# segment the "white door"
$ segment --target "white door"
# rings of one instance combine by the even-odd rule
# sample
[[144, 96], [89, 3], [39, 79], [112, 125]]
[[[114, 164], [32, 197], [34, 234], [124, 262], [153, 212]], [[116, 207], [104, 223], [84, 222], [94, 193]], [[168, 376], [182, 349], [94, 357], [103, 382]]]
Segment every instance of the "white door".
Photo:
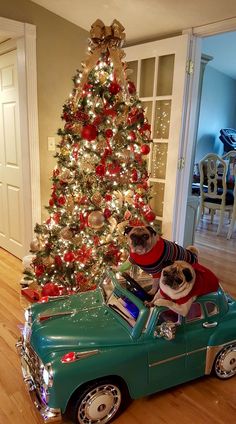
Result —
[[18, 83], [17, 78], [17, 62], [16, 49], [0, 56], [0, 246], [8, 251], [18, 257], [22, 257], [23, 253], [23, 236], [24, 232], [23, 223], [23, 209], [22, 186], [21, 151], [19, 117]]
[[187, 77], [186, 69], [189, 46], [189, 35], [180, 36], [125, 48], [127, 67], [133, 71], [129, 78], [135, 83], [139, 97], [143, 104], [147, 117], [152, 128], [153, 145], [149, 157], [149, 167], [150, 181], [152, 188], [152, 196], [151, 205], [157, 215], [157, 219], [164, 237], [168, 239], [178, 241], [175, 236], [176, 230], [173, 225], [178, 201], [178, 189], [177, 184], [178, 174], [181, 170], [181, 160], [180, 156], [182, 137], [182, 122], [184, 111], [184, 100]]

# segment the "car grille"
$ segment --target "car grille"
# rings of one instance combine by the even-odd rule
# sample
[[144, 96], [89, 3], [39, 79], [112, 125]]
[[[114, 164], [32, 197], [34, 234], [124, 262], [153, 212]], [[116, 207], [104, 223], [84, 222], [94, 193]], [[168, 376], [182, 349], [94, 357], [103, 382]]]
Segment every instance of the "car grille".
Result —
[[38, 356], [29, 343], [26, 343], [24, 347], [24, 353], [23, 357], [27, 364], [29, 371], [31, 377], [37, 394], [43, 403], [45, 403], [49, 400], [45, 396], [46, 393], [45, 386], [42, 375], [42, 369], [43, 365]]

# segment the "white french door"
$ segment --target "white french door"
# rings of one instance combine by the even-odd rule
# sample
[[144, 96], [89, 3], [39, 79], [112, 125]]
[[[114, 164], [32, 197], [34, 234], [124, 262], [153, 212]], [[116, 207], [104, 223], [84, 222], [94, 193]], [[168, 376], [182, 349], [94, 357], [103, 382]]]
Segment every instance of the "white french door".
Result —
[[139, 98], [142, 102], [152, 130], [153, 145], [149, 157], [149, 165], [150, 183], [152, 187], [152, 196], [151, 205], [155, 212], [164, 237], [171, 240], [175, 240], [176, 229], [174, 226], [176, 209], [179, 199], [178, 186], [177, 188], [178, 174], [182, 168], [181, 163], [182, 121], [184, 113], [184, 101], [187, 78], [186, 68], [189, 48], [189, 35], [183, 35], [175, 37], [125, 48], [127, 67], [133, 71], [129, 77], [136, 85]]
[[17, 73], [17, 59], [16, 50], [0, 55], [0, 246], [7, 250], [11, 253], [18, 257], [22, 257], [23, 253], [23, 240], [24, 232], [22, 182], [21, 153], [19, 114], [19, 103]]

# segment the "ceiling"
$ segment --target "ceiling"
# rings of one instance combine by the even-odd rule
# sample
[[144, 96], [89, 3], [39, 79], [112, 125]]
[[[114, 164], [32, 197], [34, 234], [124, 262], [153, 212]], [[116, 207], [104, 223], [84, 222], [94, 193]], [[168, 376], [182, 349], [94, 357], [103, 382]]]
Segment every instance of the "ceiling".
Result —
[[236, 0], [230, 0], [144, 0], [42, 0], [30, 0], [88, 31], [92, 23], [98, 18], [104, 21], [105, 25], [110, 25], [114, 18], [119, 20], [126, 29], [126, 39], [128, 44], [155, 39], [166, 34], [173, 34], [181, 31], [185, 29], [224, 20], [232, 17], [236, 17]]
[[[228, 19], [236, 16], [236, 0], [135, 0], [55, 0], [30, 0], [41, 6], [88, 31], [89, 31], [92, 23], [98, 18], [102, 19], [106, 25], [110, 25], [114, 18], [119, 20], [125, 28], [126, 34], [126, 45], [156, 39], [166, 35], [179, 33], [185, 29]], [[236, 41], [236, 32], [232, 32], [211, 37], [204, 38], [202, 51], [214, 57], [214, 59], [208, 64], [236, 80], [236, 55], [231, 53], [235, 51]]]

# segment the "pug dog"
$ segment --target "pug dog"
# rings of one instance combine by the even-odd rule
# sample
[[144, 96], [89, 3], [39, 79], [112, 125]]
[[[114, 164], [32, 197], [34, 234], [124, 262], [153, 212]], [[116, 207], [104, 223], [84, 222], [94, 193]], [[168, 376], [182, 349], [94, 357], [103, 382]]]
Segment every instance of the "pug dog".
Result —
[[154, 295], [157, 291], [159, 286], [159, 280], [162, 270], [166, 265], [168, 261], [184, 260], [190, 263], [194, 263], [198, 260], [197, 258], [198, 254], [197, 250], [194, 246], [186, 249], [173, 242], [164, 239], [160, 236], [157, 233], [151, 226], [139, 226], [133, 227], [129, 226], [125, 228], [124, 234], [128, 237], [127, 238], [130, 250], [130, 254], [128, 260], [118, 268], [118, 271], [123, 272], [131, 268], [132, 265], [137, 265], [145, 272], [153, 276], [153, 285], [151, 290], [149, 293]]
[[219, 281], [216, 275], [212, 271], [198, 263], [193, 265], [191, 265], [184, 261], [176, 261], [173, 263], [166, 267], [162, 270], [159, 289], [152, 302], [146, 302], [146, 306], [165, 306], [177, 313], [183, 316], [187, 315], [192, 304], [196, 299], [199, 296], [218, 290], [219, 285]]

